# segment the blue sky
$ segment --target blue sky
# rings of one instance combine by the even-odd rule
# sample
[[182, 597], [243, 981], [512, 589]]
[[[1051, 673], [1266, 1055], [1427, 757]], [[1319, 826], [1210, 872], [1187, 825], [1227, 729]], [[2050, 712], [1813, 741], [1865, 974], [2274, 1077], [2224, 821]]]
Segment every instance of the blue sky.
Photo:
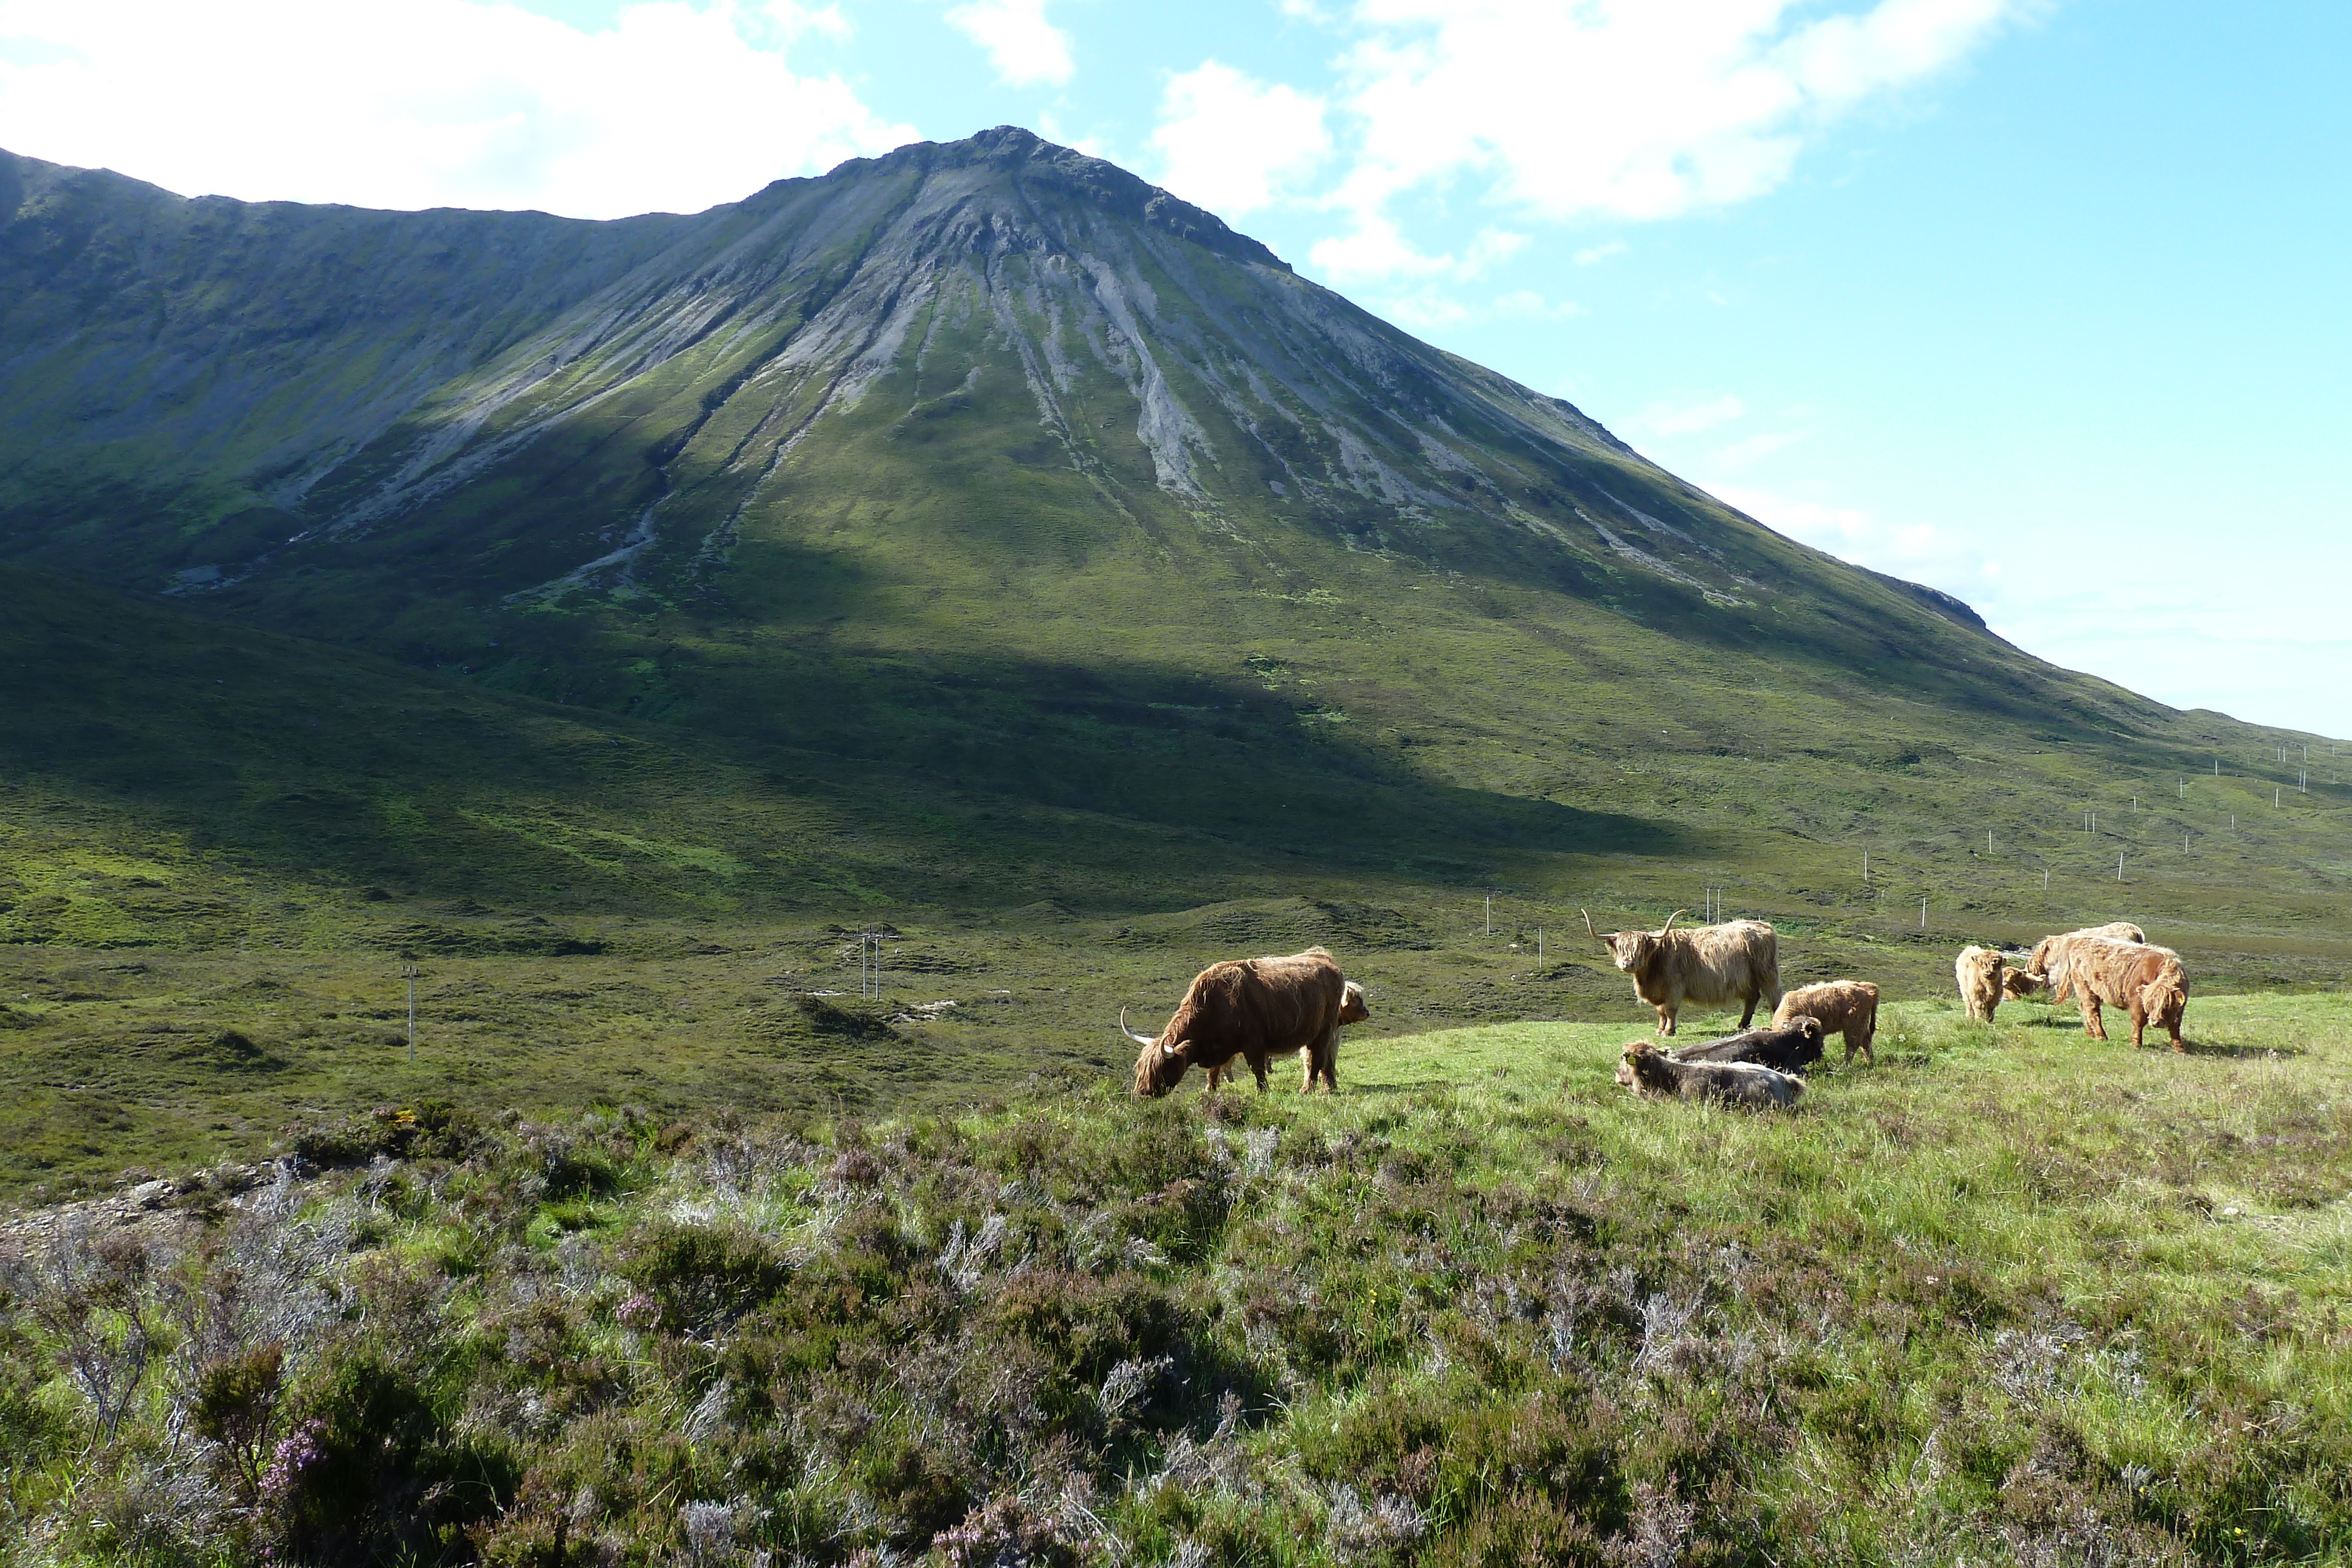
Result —
[[1961, 594], [2021, 646], [2178, 705], [2352, 737], [2352, 480], [2345, 473], [2352, 266], [2351, 5], [2282, 0], [2230, 6], [2158, 0], [1221, 0], [1179, 6], [1114, 0], [0, 0], [0, 147], [128, 172], [180, 191], [394, 205], [540, 206], [584, 215], [698, 207], [902, 141], [1016, 122], [1113, 159], [1220, 212], [1313, 276], [1435, 342], [1572, 400], [1664, 465], [1808, 543]]

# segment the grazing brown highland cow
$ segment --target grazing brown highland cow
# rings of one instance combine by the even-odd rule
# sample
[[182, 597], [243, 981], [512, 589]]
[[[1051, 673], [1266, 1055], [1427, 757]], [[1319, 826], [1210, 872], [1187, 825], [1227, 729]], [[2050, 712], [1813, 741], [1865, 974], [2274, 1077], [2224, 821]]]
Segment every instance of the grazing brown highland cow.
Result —
[[1262, 1093], [1267, 1086], [1267, 1062], [1276, 1056], [1299, 1051], [1305, 1067], [1302, 1093], [1321, 1082], [1327, 1090], [1336, 1090], [1337, 1029], [1344, 1022], [1369, 1017], [1360, 988], [1349, 986], [1330, 953], [1319, 947], [1297, 955], [1219, 962], [1200, 972], [1157, 1040], [1128, 1030], [1122, 1010], [1120, 1030], [1143, 1048], [1136, 1064], [1135, 1093], [1157, 1097], [1171, 1092], [1191, 1066], [1223, 1069], [1237, 1056], [1249, 1063]]
[[1772, 1021], [1778, 1027], [1801, 1015], [1818, 1019], [1825, 1033], [1843, 1031], [1845, 1046], [1844, 1062], [1850, 1065], [1858, 1051], [1874, 1066], [1874, 1044], [1880, 990], [1873, 982], [1842, 979], [1815, 983], [1784, 993], [1774, 1012]]
[[[1368, 1020], [1370, 1017], [1362, 986], [1349, 979], [1343, 987], [1342, 1003], [1338, 1023], [1341, 1027]], [[1232, 1073], [1234, 1058], [1229, 1058], [1223, 1062], [1212, 1065], [1205, 1064], [1208, 1088], [1213, 1092]], [[1316, 1069], [1310, 1049], [1302, 1047], [1302, 1065], [1307, 1072], [1310, 1084]]]
[[1769, 1009], [1780, 998], [1775, 929], [1767, 923], [1744, 919], [1675, 932], [1674, 923], [1685, 911], [1676, 910], [1659, 931], [1598, 933], [1588, 912], [1580, 910], [1590, 933], [1609, 950], [1617, 967], [1633, 976], [1638, 998], [1656, 1009], [1659, 1034], [1673, 1036], [1678, 1012], [1685, 1004], [1721, 1005], [1736, 999], [1745, 1003], [1739, 1028], [1749, 1028], [1759, 1003]]
[[2003, 996], [2002, 975], [2005, 960], [2000, 951], [1971, 945], [1961, 951], [1955, 963], [1956, 980], [1967, 1016], [1973, 1021], [1990, 1022]]
[[2096, 1040], [2107, 1040], [2101, 1011], [2102, 1004], [2124, 1009], [2132, 1021], [2132, 1046], [2141, 1047], [2146, 1025], [2152, 1021], [2166, 1029], [2175, 1051], [2186, 1051], [2180, 1030], [2189, 987], [2178, 954], [2161, 946], [2089, 936], [2074, 944], [2069, 955], [2067, 981], [2079, 998], [2086, 1033]]

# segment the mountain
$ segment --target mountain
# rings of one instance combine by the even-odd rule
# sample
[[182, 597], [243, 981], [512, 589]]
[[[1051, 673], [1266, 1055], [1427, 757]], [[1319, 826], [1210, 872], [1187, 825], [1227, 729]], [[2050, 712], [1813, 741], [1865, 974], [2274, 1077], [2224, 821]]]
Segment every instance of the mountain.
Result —
[[[1799, 550], [1644, 462], [1577, 410], [1420, 343], [1298, 277], [1259, 244], [1110, 165], [1006, 127], [950, 146], [916, 145], [694, 216], [589, 223], [500, 213], [390, 214], [177, 197], [122, 179], [11, 159], [0, 173], [0, 333], [10, 553], [152, 590], [215, 596], [309, 630], [381, 632], [430, 603], [472, 626], [505, 609], [643, 593], [671, 602], [825, 598], [958, 578], [978, 584], [1042, 560], [1055, 575], [1129, 561], [1140, 576], [1297, 587], [1333, 549], [1412, 565], [1444, 578], [1541, 587], [1721, 642], [1845, 653], [1858, 636], [1905, 670], [1955, 664], [1944, 623], [1982, 629], [1963, 605]], [[920, 569], [884, 572], [855, 547], [877, 531]], [[1769, 626], [1770, 605], [1795, 593], [1831, 625]]]
[[[2283, 734], [2184, 714], [2041, 663], [1993, 636], [1963, 603], [1792, 544], [1649, 463], [1578, 410], [1416, 340], [1297, 274], [1254, 239], [1108, 163], [1003, 127], [954, 144], [916, 144], [698, 214], [590, 223], [530, 214], [376, 212], [177, 196], [117, 175], [0, 158], [0, 558], [289, 635], [349, 645], [499, 692], [830, 759], [882, 788], [953, 790], [1191, 835], [1264, 868], [1347, 867], [1454, 885], [1491, 881], [1577, 895], [1738, 875], [1755, 896], [1876, 900], [1885, 890], [1845, 886], [1859, 846], [1935, 888], [2037, 883], [2044, 867], [2108, 856], [2068, 826], [2215, 763], [2287, 780]], [[2312, 794], [2259, 852], [2234, 839], [2227, 861], [2273, 890], [2341, 891], [2341, 800]], [[2225, 806], [2181, 793], [2133, 817], [2128, 852], [2192, 835], [2171, 875], [2210, 883], [2224, 852], [2194, 847]], [[956, 904], [1026, 903], [1054, 868], [1035, 865]]]

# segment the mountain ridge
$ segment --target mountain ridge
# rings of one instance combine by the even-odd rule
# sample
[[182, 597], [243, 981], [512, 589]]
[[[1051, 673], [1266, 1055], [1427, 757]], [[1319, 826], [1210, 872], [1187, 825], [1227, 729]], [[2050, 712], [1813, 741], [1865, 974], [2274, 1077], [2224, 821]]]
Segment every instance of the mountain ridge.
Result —
[[[1147, 231], [1157, 230], [1219, 255], [1295, 277], [1269, 250], [1225, 227], [1220, 220], [1106, 162], [1053, 145], [1013, 128], [1000, 128], [960, 143], [919, 143], [874, 160], [854, 160], [822, 177], [776, 182], [747, 199], [686, 218], [657, 215], [597, 224], [526, 214], [470, 214], [444, 210], [420, 214], [378, 214], [352, 209], [306, 209], [281, 203], [255, 207], [215, 198], [178, 199], [185, 207], [210, 204], [226, 212], [256, 215], [256, 222], [288, 214], [328, 213], [370, 225], [417, 217], [479, 228], [482, 220], [527, 219], [534, 229], [570, 236], [641, 235], [645, 242], [581, 277], [578, 265], [539, 306], [541, 314], [561, 317], [599, 294], [622, 287], [660, 252], [693, 243], [721, 254], [707, 259], [698, 283], [708, 287], [712, 273], [721, 267], [739, 266], [744, 240], [761, 238], [777, 213], [815, 193], [948, 172], [1015, 172], [1055, 191], [1070, 192], [1137, 219]], [[336, 426], [299, 453], [287, 450], [288, 443], [256, 455], [250, 471], [261, 478], [258, 498], [276, 507], [300, 501], [318, 486], [331, 485], [335, 467], [406, 413], [424, 397], [422, 371], [408, 382], [396, 382], [386, 397], [368, 405], [362, 416]], [[1637, 463], [1642, 462], [1628, 447], [1570, 404], [1537, 394], [1453, 356], [1407, 339], [1338, 298], [1299, 280], [1317, 308], [1353, 319], [1346, 324], [1387, 339], [1384, 349], [1408, 343], [1415, 357], [1440, 364], [1522, 417], [1534, 412], [1546, 437], [1591, 443]], [[1201, 437], [1190, 407], [1153, 378], [1148, 354], [1146, 369], [1136, 390], [1145, 413], [1137, 431], [1151, 453], [1157, 485], [1195, 503], [1207, 498], [1195, 474]], [[1689, 586], [1701, 579], [1674, 556], [1692, 554], [1673, 526], [1635, 504], [1612, 517], [1613, 528], [1581, 507], [1567, 520], [1572, 528], [1580, 521], [1614, 556]], [[1365, 450], [1347, 450], [1340, 454], [1354, 483], [1342, 487], [1402, 510], [1457, 505], [1464, 497], [1437, 487]], [[346, 528], [410, 504], [414, 492], [402, 488], [397, 469], [391, 486], [332, 518], [310, 519], [313, 527]], [[475, 374], [530, 337], [517, 330], [491, 331], [462, 374]], [[26, 206], [20, 176], [6, 253], [21, 256], [26, 249], [20, 239]], [[43, 279], [26, 277], [20, 261], [13, 292], [37, 296]], [[1438, 464], [1458, 475], [1471, 467], [1447, 451]], [[605, 551], [574, 561], [572, 570], [595, 570]], [[298, 322], [279, 334], [291, 340], [318, 334]], [[206, 567], [234, 576], [224, 563], [198, 562], [194, 569], [204, 584]], [[46, 165], [48, 185], [72, 183], [67, 172]], [[843, 402], [854, 403], [864, 384], [853, 378]], [[1490, 506], [1484, 508], [1495, 520], [1510, 517], [1510, 508]], [[447, 370], [451, 353], [446, 350], [430, 369]], [[499, 294], [511, 292], [506, 276], [491, 279]], [[425, 302], [436, 317], [448, 314], [437, 298]], [[1398, 368], [1393, 361], [1375, 368], [1392, 379]], [[222, 351], [234, 356], [240, 347], [232, 340]], [[165, 197], [144, 186], [146, 201]], [[493, 389], [489, 396], [512, 395], [512, 389]], [[92, 422], [86, 412], [74, 420], [86, 427]], [[439, 453], [421, 453], [427, 468]], [[558, 348], [550, 357], [562, 363], [565, 351]], [[1664, 552], [1649, 546], [1674, 540]], [[1054, 414], [1049, 405], [1041, 410], [1049, 422]], [[1534, 525], [1559, 527], [1559, 518]], [[1595, 497], [1593, 511], [1608, 504]], [[0, 410], [0, 427], [10, 422]], [[26, 423], [18, 410], [14, 423]]]

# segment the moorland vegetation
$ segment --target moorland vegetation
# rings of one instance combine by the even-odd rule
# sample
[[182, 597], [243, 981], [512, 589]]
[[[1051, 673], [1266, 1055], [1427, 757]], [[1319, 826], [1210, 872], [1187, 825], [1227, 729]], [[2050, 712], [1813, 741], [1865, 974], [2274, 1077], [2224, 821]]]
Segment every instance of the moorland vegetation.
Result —
[[1635, 1099], [1610, 1082], [1622, 1027], [1519, 1023], [1359, 1043], [1339, 1097], [1238, 1092], [1140, 1102], [1098, 1074], [1073, 1073], [962, 1112], [876, 1121], [727, 1117], [668, 1124], [627, 1105], [547, 1119], [394, 1107], [304, 1130], [278, 1165], [152, 1188], [125, 1219], [56, 1211], [0, 1311], [0, 1491], [16, 1562], [654, 1563], [2321, 1563], [2352, 1547], [2352, 1013], [2340, 998], [2201, 998], [2190, 1055], [2084, 1042], [2070, 1011], [2014, 1003], [1986, 1026], [1941, 1003], [1892, 1009], [1874, 1067], [1820, 1073], [1800, 1110], [1766, 1115]]

